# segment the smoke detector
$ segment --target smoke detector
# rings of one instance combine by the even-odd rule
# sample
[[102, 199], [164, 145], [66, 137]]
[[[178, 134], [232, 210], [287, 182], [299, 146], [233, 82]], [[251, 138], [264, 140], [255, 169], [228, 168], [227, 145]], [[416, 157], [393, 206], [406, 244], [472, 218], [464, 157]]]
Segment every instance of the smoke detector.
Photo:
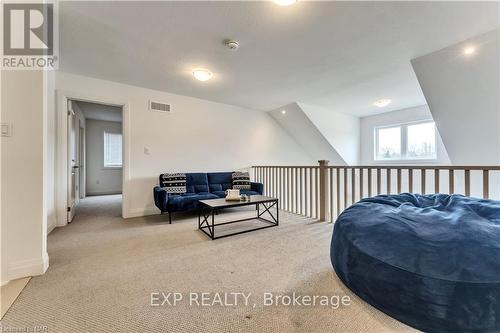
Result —
[[224, 41], [224, 45], [231, 51], [235, 51], [239, 48], [239, 44], [238, 42], [234, 40], [227, 39], [225, 40]]

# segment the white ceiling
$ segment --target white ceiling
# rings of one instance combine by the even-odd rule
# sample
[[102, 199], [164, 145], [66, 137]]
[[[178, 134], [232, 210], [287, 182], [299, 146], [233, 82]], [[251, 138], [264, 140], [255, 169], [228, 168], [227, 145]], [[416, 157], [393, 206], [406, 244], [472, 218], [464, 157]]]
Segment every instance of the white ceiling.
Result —
[[[500, 27], [499, 2], [310, 2], [300, 1], [295, 5], [284, 7], [268, 2], [60, 2], [60, 69], [68, 72], [267, 111], [296, 101], [329, 108], [337, 111], [361, 116], [419, 105], [426, 103], [410, 63], [410, 59], [423, 55], [482, 33]], [[214, 72], [214, 79], [206, 82], [195, 81], [189, 72], [195, 67], [205, 67]], [[229, 52], [221, 43], [226, 37], [240, 41], [240, 49], [236, 52]], [[382, 98], [393, 98], [393, 103], [382, 110], [372, 106], [373, 101]]]
[[79, 101], [74, 101], [77, 103], [85, 118], [86, 119], [90, 119], [107, 121], [118, 122], [122, 122], [122, 108], [120, 107], [108, 105], [94, 103]]

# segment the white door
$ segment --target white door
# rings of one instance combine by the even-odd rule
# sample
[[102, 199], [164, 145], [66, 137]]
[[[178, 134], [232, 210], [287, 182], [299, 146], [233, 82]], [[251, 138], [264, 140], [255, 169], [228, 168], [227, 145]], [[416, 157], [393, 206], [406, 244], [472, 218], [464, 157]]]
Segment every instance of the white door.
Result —
[[75, 181], [74, 185], [75, 191], [75, 205], [79, 204], [81, 196], [80, 195], [80, 163], [81, 165], [80, 143], [81, 139], [80, 134], [80, 119], [77, 117], [75, 117], [73, 125], [76, 138], [74, 149], [75, 149], [75, 160], [73, 168], [75, 175]]
[[67, 210], [68, 214], [67, 218], [69, 223], [73, 220], [75, 213], [75, 209], [79, 199], [78, 188], [79, 178], [78, 148], [78, 137], [79, 131], [78, 120], [72, 108], [72, 102], [68, 101], [68, 165], [68, 195], [67, 199], [68, 205]]
[[80, 199], [85, 197], [85, 154], [85, 130], [81, 125], [80, 120], [79, 123], [79, 146], [78, 144], [79, 152], [78, 156], [79, 164], [79, 170], [78, 168], [79, 176], [79, 188], [78, 190]]

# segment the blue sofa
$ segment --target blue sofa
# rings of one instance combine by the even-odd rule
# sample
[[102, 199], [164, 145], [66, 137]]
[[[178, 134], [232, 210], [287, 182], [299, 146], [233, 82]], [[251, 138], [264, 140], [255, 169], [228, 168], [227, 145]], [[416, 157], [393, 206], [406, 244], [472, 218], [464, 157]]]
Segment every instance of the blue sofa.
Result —
[[[225, 191], [232, 188], [232, 172], [215, 172], [213, 173], [186, 173], [186, 193], [179, 195], [168, 194], [165, 189], [165, 185], [163, 182], [163, 175], [159, 175], [159, 186], [154, 187], [153, 192], [155, 204], [160, 210], [162, 214], [168, 211], [169, 215], [169, 223], [171, 223], [171, 213], [176, 212], [196, 210], [200, 208], [199, 200], [225, 198]], [[249, 195], [263, 195], [263, 184], [251, 182], [251, 190], [241, 190], [239, 193]]]

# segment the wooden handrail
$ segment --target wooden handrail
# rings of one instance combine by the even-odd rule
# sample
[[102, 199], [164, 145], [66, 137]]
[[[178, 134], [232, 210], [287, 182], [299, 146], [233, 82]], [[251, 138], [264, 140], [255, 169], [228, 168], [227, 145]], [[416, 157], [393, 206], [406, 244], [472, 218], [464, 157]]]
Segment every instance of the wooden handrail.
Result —
[[[332, 221], [345, 209], [358, 200], [375, 195], [408, 192], [412, 193], [416, 192], [425, 194], [445, 192], [452, 194], [457, 190], [469, 197], [473, 191], [479, 197], [478, 189], [482, 189], [482, 197], [488, 200], [491, 196], [490, 189], [495, 188], [495, 197], [499, 194], [498, 180], [500, 175], [500, 165], [491, 166], [475, 165], [470, 166], [434, 165], [337, 165], [329, 166], [327, 161], [320, 161], [320, 165], [278, 166], [253, 166], [253, 179], [264, 184], [264, 194], [279, 198], [280, 209], [309, 217]], [[448, 187], [442, 183], [448, 182]]]
[[[438, 169], [439, 170], [468, 170], [475, 171], [479, 170], [500, 171], [500, 165], [490, 166], [484, 166], [480, 165], [476, 166], [472, 165], [463, 166], [447, 165], [340, 165], [338, 166], [329, 166], [326, 168], [333, 168], [362, 169], [375, 169], [379, 168], [383, 170], [392, 169], [390, 170], [395, 170], [399, 169], [408, 170], [408, 169], [417, 170], [423, 169], [430, 170]], [[252, 168], [319, 168], [319, 166], [301, 165], [295, 166], [291, 165], [277, 166], [263, 165], [258, 166], [252, 166]]]

